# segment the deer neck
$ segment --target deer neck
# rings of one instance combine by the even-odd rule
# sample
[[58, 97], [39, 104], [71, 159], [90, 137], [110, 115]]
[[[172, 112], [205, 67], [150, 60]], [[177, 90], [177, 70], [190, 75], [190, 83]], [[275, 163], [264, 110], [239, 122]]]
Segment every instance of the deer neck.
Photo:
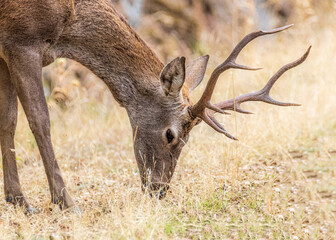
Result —
[[141, 99], [157, 91], [160, 86], [159, 77], [161, 71], [164, 66], [155, 54], [128, 24], [117, 12], [108, 1], [84, 1], [75, 2], [75, 14], [74, 18], [65, 29], [56, 46], [58, 57], [66, 57], [74, 60], [85, 66], [104, 81], [120, 105], [127, 108], [128, 107], [137, 105]]

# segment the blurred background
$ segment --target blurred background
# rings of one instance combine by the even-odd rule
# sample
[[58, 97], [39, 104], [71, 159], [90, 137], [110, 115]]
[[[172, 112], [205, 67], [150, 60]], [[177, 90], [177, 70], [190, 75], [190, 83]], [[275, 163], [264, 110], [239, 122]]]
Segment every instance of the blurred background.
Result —
[[[160, 57], [162, 61], [166, 62], [178, 56], [184, 55], [189, 59], [206, 54], [219, 51], [224, 54], [231, 50], [234, 43], [238, 42], [243, 36], [252, 31], [259, 29], [269, 29], [293, 23], [304, 29], [305, 34], [315, 33], [331, 25], [325, 25], [333, 21], [336, 6], [336, 2], [332, 0], [211, 0], [180, 0], [176, 1], [164, 0], [111, 0], [117, 9], [126, 17], [130, 24]], [[79, 91], [83, 97], [93, 98], [108, 104], [112, 102], [111, 95], [102, 82], [98, 80], [90, 71], [74, 61], [63, 59], [59, 59], [51, 65], [44, 69], [43, 76], [46, 96], [63, 109], [70, 105], [72, 100], [78, 97]], [[295, 37], [300, 37], [298, 29]]]
[[[20, 107], [15, 139], [17, 161], [23, 190], [32, 204], [40, 207], [41, 214], [28, 218], [18, 209], [10, 208], [4, 201], [0, 201], [0, 234], [5, 239], [256, 239], [335, 239], [336, 233], [336, 79], [336, 0], [113, 0], [114, 4], [141, 36], [165, 63], [172, 59], [182, 55], [187, 57], [187, 62], [204, 54], [210, 55], [205, 79], [191, 96], [194, 101], [200, 96], [213, 69], [225, 60], [237, 42], [247, 34], [260, 29], [270, 29], [288, 24], [295, 24], [292, 28], [277, 34], [258, 38], [246, 46], [237, 59], [238, 63], [254, 67], [264, 67], [259, 71], [230, 70], [221, 75], [212, 98], [214, 103], [245, 93], [261, 89], [272, 75], [282, 66], [299, 58], [312, 45], [311, 53], [305, 62], [284, 74], [274, 86], [270, 95], [278, 100], [301, 103], [301, 107], [283, 108], [255, 102], [243, 104], [243, 108], [257, 114], [251, 115], [234, 114], [216, 117], [238, 141], [232, 141], [203, 123], [195, 127], [180, 157], [171, 185], [171, 191], [163, 202], [141, 193], [139, 172], [134, 158], [132, 133], [126, 111], [118, 106], [104, 83], [80, 64], [67, 59], [58, 59], [43, 70], [43, 79], [51, 120], [52, 139], [55, 152], [68, 188], [78, 205], [82, 206], [83, 214], [79, 217], [60, 213], [50, 202], [48, 186], [39, 152], [23, 111]], [[0, 179], [0, 189], [4, 185]]]

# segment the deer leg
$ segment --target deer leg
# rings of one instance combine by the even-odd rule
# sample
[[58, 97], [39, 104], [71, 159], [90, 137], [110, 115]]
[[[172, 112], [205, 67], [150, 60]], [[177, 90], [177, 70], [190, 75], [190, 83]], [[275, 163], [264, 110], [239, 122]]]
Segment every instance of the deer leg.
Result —
[[10, 80], [10, 75], [6, 64], [4, 60], [0, 58], [0, 140], [1, 144], [2, 158], [4, 178], [4, 189], [6, 201], [15, 205], [22, 206], [26, 208], [27, 213], [31, 213], [35, 212], [35, 209], [29, 205], [22, 192], [20, 184], [19, 179], [16, 162], [14, 140], [14, 136], [16, 127], [17, 119], [17, 96], [13, 86]]
[[7, 62], [12, 81], [28, 120], [29, 124], [38, 146], [43, 162], [49, 185], [52, 202], [59, 205], [61, 209], [73, 208], [74, 204], [66, 188], [62, 177], [61, 172], [55, 157], [51, 140], [50, 131], [50, 122], [48, 109], [43, 90], [42, 79], [42, 54], [40, 48], [28, 47], [15, 47], [13, 48], [7, 48]]

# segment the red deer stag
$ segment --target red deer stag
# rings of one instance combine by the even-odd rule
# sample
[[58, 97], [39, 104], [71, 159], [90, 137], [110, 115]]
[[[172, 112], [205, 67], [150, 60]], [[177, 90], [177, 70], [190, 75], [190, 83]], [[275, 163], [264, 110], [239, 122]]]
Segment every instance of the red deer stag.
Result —
[[288, 26], [268, 31], [260, 31], [249, 34], [239, 42], [227, 59], [214, 70], [200, 99], [195, 105], [189, 99], [189, 93], [202, 81], [208, 61], [208, 56], [201, 57], [191, 62], [185, 67], [185, 57], [178, 57], [165, 66], [154, 53], [118, 13], [108, 0], [29, 0], [1, 0], [0, 5], [0, 135], [3, 164], [5, 197], [7, 202], [26, 207], [28, 212], [34, 211], [22, 193], [17, 170], [14, 146], [14, 136], [17, 119], [18, 97], [22, 105], [40, 152], [49, 184], [52, 202], [64, 209], [73, 207], [74, 203], [66, 188], [54, 153], [50, 135], [50, 123], [46, 100], [44, 96], [41, 78], [42, 67], [51, 63], [57, 58], [61, 57], [73, 59], [91, 70], [104, 81], [119, 104], [127, 110], [135, 138], [134, 151], [143, 186], [149, 189], [150, 193], [160, 198], [164, 197], [183, 146], [187, 143], [190, 130], [202, 120], [218, 132], [225, 134], [229, 138], [234, 139], [214, 117], [215, 112], [225, 114], [227, 110], [248, 113], [239, 106], [246, 101], [260, 101], [281, 106], [294, 106], [298, 104], [278, 102], [269, 96], [269, 92], [278, 78], [288, 70], [302, 63], [307, 58], [310, 49], [299, 59], [281, 68], [268, 82], [262, 90], [215, 104], [210, 102], [217, 80], [224, 71], [232, 68], [250, 70], [258, 69], [237, 64], [235, 60], [242, 49], [251, 41], [260, 36], [276, 33], [285, 30]]

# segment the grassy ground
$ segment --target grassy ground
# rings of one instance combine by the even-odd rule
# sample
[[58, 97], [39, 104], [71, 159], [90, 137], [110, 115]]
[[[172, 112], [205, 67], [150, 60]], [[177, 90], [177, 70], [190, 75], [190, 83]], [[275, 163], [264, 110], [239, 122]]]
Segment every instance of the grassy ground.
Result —
[[[319, 28], [310, 23], [304, 26], [297, 26], [275, 37], [265, 37], [250, 44], [237, 61], [254, 66], [264, 66], [264, 70], [253, 72], [234, 71], [224, 74], [216, 89], [215, 101], [261, 88], [271, 74], [283, 65], [300, 57], [309, 45], [313, 45], [311, 54], [305, 63], [284, 75], [274, 88], [272, 95], [278, 99], [302, 103], [302, 107], [284, 108], [257, 103], [245, 104], [245, 108], [254, 111], [255, 115], [232, 115], [218, 118], [240, 141], [234, 142], [215, 132], [203, 123], [192, 132], [191, 137], [180, 158], [171, 186], [171, 193], [162, 202], [141, 193], [139, 173], [133, 155], [131, 131], [125, 111], [114, 104], [100, 104], [78, 89], [78, 96], [66, 111], [61, 111], [53, 102], [49, 102], [52, 125], [52, 137], [56, 154], [70, 192], [83, 211], [81, 216], [62, 212], [51, 204], [47, 182], [37, 147], [21, 109], [15, 142], [22, 187], [30, 202], [40, 210], [39, 214], [28, 217], [20, 210], [0, 200], [0, 239], [208, 239], [335, 239], [336, 189], [336, 113], [335, 74], [336, 32], [328, 27]], [[209, 36], [204, 36], [200, 47], [211, 55], [209, 69], [213, 69], [227, 54], [230, 50], [220, 46], [220, 41]], [[204, 82], [192, 97], [196, 98], [204, 88]], [[0, 180], [0, 189], [4, 182]]]

